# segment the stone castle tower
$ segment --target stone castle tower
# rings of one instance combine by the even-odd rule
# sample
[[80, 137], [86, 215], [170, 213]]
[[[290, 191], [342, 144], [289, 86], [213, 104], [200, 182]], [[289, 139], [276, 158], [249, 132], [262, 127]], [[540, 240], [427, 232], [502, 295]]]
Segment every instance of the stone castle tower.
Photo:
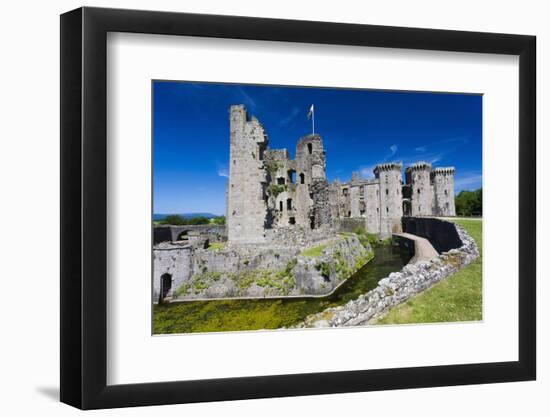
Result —
[[406, 168], [406, 184], [404, 187], [404, 214], [415, 216], [455, 216], [454, 189], [454, 168], [437, 168], [433, 169], [431, 164], [424, 162], [418, 162]]
[[432, 171], [434, 202], [434, 208], [433, 215], [440, 216], [456, 216], [455, 207], [454, 178], [455, 169], [452, 167], [446, 167], [444, 168], [437, 168]]
[[314, 229], [330, 223], [330, 217], [328, 187], [328, 183], [326, 179], [326, 156], [321, 136], [316, 134], [312, 134], [303, 137], [298, 141], [296, 149], [296, 166], [298, 178], [296, 190], [296, 197], [300, 214], [299, 217], [299, 224]]
[[227, 224], [228, 240], [233, 242], [252, 243], [260, 243], [264, 241], [264, 234], [267, 212], [266, 198], [265, 197], [267, 180], [264, 168], [264, 153], [268, 144], [268, 138], [262, 126], [256, 118], [249, 119], [245, 107], [241, 105], [235, 105], [230, 107], [230, 144], [229, 181], [227, 193]]
[[402, 216], [455, 216], [454, 191], [454, 167], [432, 169], [431, 163], [417, 162], [405, 169], [405, 185], [402, 179], [403, 163], [392, 162], [375, 165], [374, 179], [361, 178], [358, 173], [353, 173], [351, 181], [344, 183], [336, 181], [329, 184], [326, 175], [326, 154], [321, 136], [317, 134], [306, 135], [297, 141], [295, 159], [291, 159], [287, 149], [268, 149], [268, 135], [261, 124], [255, 117], [249, 117], [244, 105], [232, 105], [230, 109], [230, 146], [229, 179], [227, 189], [227, 226], [228, 240], [235, 243], [258, 244], [266, 242], [278, 235], [284, 236], [288, 229], [299, 229], [306, 233], [323, 233], [336, 230], [344, 223], [363, 225], [367, 232], [375, 234], [384, 239], [402, 230]]
[[433, 189], [431, 176], [432, 172], [432, 168], [431, 164], [423, 162], [418, 162], [405, 169], [406, 183], [410, 188], [410, 213], [407, 213], [413, 216], [425, 216], [432, 215], [433, 197]]
[[380, 210], [380, 234], [383, 236], [389, 236], [395, 232], [401, 232], [402, 228], [401, 219], [403, 215], [402, 210], [402, 176], [401, 171], [402, 167], [402, 163], [394, 163], [378, 164], [374, 170], [375, 177], [379, 180]]

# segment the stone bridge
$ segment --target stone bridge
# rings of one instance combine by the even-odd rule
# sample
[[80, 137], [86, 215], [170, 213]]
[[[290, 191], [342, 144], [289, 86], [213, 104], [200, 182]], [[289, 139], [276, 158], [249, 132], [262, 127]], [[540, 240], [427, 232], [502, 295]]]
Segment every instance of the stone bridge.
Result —
[[185, 236], [195, 234], [199, 234], [205, 236], [211, 241], [222, 241], [226, 240], [226, 227], [223, 225], [217, 225], [208, 224], [204, 225], [165, 225], [155, 226], [154, 229], [153, 241], [155, 245], [162, 242], [174, 242], [180, 240], [185, 240]]
[[432, 217], [402, 217], [402, 223], [403, 233], [394, 233], [393, 236], [401, 246], [406, 248], [412, 256], [410, 263], [415, 263], [421, 261], [428, 261], [436, 257], [441, 253], [458, 248], [462, 246], [462, 242], [453, 223]]
[[438, 253], [431, 244], [428, 239], [415, 235], [407, 233], [394, 233], [392, 237], [396, 238], [401, 246], [405, 246], [409, 251], [412, 257], [409, 263], [413, 264], [417, 262], [423, 261], [427, 262], [439, 255]]

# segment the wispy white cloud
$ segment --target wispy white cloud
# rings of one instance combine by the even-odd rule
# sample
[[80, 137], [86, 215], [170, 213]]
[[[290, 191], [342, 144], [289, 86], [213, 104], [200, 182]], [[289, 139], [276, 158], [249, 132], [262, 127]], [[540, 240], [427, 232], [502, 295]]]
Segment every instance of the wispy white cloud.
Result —
[[467, 171], [469, 172], [460, 173], [458, 172], [455, 178], [455, 190], [459, 191], [467, 189], [476, 189], [482, 186], [482, 176], [480, 172], [475, 172]]
[[218, 164], [217, 173], [218, 176], [228, 178], [229, 176], [229, 174], [227, 166], [222, 164]]
[[396, 154], [398, 150], [398, 146], [395, 144], [394, 144], [390, 146], [390, 152], [385, 156], [384, 161], [388, 161], [391, 158]]
[[375, 167], [375, 165], [370, 165], [366, 166], [363, 166], [359, 168], [359, 172], [360, 176], [367, 179], [371, 179], [374, 178], [374, 174], [373, 171]]
[[288, 116], [280, 120], [279, 125], [281, 126], [285, 126], [291, 123], [296, 117], [299, 113], [300, 111], [298, 107], [294, 107], [291, 112]]
[[238, 92], [241, 96], [243, 100], [245, 105], [252, 111], [256, 111], [257, 107], [257, 102], [240, 86], [236, 88]]
[[425, 152], [427, 151], [427, 147], [425, 146], [422, 146], [414, 148], [414, 151], [421, 152]]

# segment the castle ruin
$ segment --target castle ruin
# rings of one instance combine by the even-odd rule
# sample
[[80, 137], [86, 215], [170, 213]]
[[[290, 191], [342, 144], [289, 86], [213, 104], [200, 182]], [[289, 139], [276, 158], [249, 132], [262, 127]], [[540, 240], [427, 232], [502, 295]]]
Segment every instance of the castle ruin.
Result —
[[343, 183], [336, 181], [329, 183], [326, 177], [326, 154], [321, 136], [317, 134], [307, 135], [299, 139], [296, 148], [295, 159], [291, 159], [287, 149], [270, 149], [268, 136], [260, 122], [254, 117], [249, 117], [246, 108], [241, 104], [230, 106], [230, 146], [229, 177], [227, 193], [227, 231], [228, 241], [234, 243], [257, 244], [266, 242], [269, 238], [269, 231], [288, 229], [338, 231], [338, 225], [347, 219], [353, 219], [365, 227], [366, 232], [378, 235], [382, 240], [401, 231], [402, 216], [455, 216], [454, 193], [454, 168], [432, 168], [431, 163], [419, 162], [405, 168], [405, 183], [403, 183], [402, 162], [379, 163], [374, 169], [374, 179], [364, 179], [354, 172], [350, 181]]

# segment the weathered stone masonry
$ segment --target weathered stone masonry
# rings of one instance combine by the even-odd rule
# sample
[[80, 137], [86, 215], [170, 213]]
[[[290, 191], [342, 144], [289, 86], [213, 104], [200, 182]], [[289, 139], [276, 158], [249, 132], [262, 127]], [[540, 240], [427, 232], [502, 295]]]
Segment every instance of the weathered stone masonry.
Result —
[[297, 142], [295, 160], [291, 159], [287, 149], [270, 149], [268, 137], [261, 124], [257, 119], [249, 117], [243, 105], [235, 105], [230, 107], [230, 175], [228, 187], [227, 222], [229, 242], [251, 244], [266, 242], [266, 230], [293, 227], [334, 230], [338, 219], [349, 218], [364, 219], [364, 226], [367, 232], [379, 235], [383, 240], [400, 231], [402, 215], [427, 216], [454, 216], [454, 168], [432, 168], [431, 163], [419, 162], [405, 169], [406, 183], [402, 181], [402, 163], [396, 162], [379, 164], [374, 169], [375, 179], [367, 180], [354, 173], [350, 182], [342, 183], [336, 181], [329, 184], [326, 178], [326, 154], [321, 136], [317, 134], [304, 136]]
[[[244, 105], [234, 105], [229, 108], [230, 141], [229, 178], [227, 186], [226, 226], [170, 226], [154, 228], [154, 299], [162, 301], [178, 294], [187, 298], [207, 297], [280, 295], [282, 290], [252, 285], [245, 290], [241, 284], [235, 286], [235, 279], [231, 282], [227, 274], [248, 273], [253, 270], [263, 270], [262, 282], [280, 286], [276, 279], [285, 278], [283, 292], [313, 294], [321, 294], [331, 290], [343, 277], [334, 275], [334, 265], [323, 269], [332, 271], [327, 282], [306, 260], [289, 267], [289, 262], [299, 260], [301, 251], [324, 240], [336, 238], [338, 232], [352, 232], [360, 228], [383, 239], [403, 231], [403, 216], [454, 216], [454, 168], [433, 168], [429, 163], [419, 162], [406, 168], [404, 185], [401, 162], [380, 163], [373, 169], [374, 179], [366, 179], [353, 172], [350, 182], [328, 182], [326, 175], [326, 154], [321, 136], [317, 134], [306, 135], [298, 140], [293, 160], [287, 149], [270, 149], [268, 135], [258, 119], [249, 116]], [[345, 271], [349, 272], [357, 267], [356, 262], [366, 259], [359, 243], [353, 241], [346, 250], [353, 248], [351, 257], [346, 259]], [[226, 247], [213, 253], [207, 249], [211, 242], [227, 242]], [[328, 252], [323, 255], [328, 265]]]

